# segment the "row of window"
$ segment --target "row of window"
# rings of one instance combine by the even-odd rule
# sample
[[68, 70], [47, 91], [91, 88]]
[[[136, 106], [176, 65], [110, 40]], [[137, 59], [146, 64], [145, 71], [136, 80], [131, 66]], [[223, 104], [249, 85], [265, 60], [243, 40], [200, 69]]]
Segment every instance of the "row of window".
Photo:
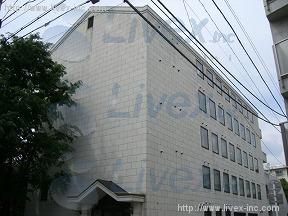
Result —
[[[228, 173], [223, 172], [222, 178], [222, 182], [221, 179], [221, 173], [218, 169], [213, 169], [214, 189], [214, 190], [218, 191], [222, 191], [222, 190], [226, 193], [231, 193], [231, 192], [236, 195], [245, 196], [250, 198], [250, 197], [261, 200], [261, 188], [259, 184], [257, 184], [257, 185], [253, 182], [248, 181], [241, 178], [237, 178], [236, 176], [231, 175], [231, 185], [230, 182], [230, 177]], [[210, 167], [202, 165], [203, 181], [203, 188], [211, 189], [211, 178]]]
[[252, 113], [242, 101], [240, 98], [236, 98], [236, 94], [231, 90], [224, 84], [223, 85], [220, 78], [218, 78], [215, 74], [215, 80], [213, 73], [208, 69], [206, 70], [206, 74], [204, 74], [204, 69], [203, 64], [199, 61], [197, 59], [196, 63], [197, 67], [197, 73], [203, 80], [205, 75], [207, 78], [207, 82], [213, 89], [215, 84], [217, 91], [221, 96], [223, 94], [225, 98], [228, 102], [232, 101], [232, 105], [237, 109], [238, 109], [241, 114], [242, 114], [253, 123], [254, 123], [254, 114], [252, 114]]
[[[225, 110], [220, 106], [218, 106], [218, 116], [216, 113], [216, 105], [214, 101], [210, 98], [209, 99], [209, 109], [210, 117], [216, 120], [218, 119], [221, 124], [225, 126], [225, 124], [226, 124], [229, 130], [233, 131], [244, 140], [245, 140], [250, 144], [252, 144], [255, 148], [256, 146], [256, 138], [255, 133], [253, 133], [250, 129], [246, 127], [246, 130], [244, 124], [240, 123], [239, 122], [236, 118], [233, 119], [231, 114], [227, 111], [225, 116]], [[198, 93], [199, 105], [200, 110], [201, 110], [206, 113], [207, 113], [206, 95], [202, 92], [199, 89]]]
[[[248, 156], [247, 152], [243, 151], [238, 147], [237, 146], [235, 151], [235, 146], [231, 143], [229, 143], [229, 156], [230, 160], [242, 166], [242, 165], [247, 168], [251, 168], [249, 169], [253, 171], [255, 170], [258, 174], [259, 172], [259, 168], [258, 159], [254, 157], [250, 154]], [[201, 142], [201, 146], [206, 149], [209, 150], [210, 146], [209, 141], [208, 130], [205, 128], [201, 126], [200, 128]], [[217, 154], [219, 154], [219, 140], [218, 135], [212, 132], [211, 133], [211, 139], [212, 151]], [[220, 139], [221, 151], [222, 157], [228, 159], [228, 144], [226, 140], [222, 138]]]

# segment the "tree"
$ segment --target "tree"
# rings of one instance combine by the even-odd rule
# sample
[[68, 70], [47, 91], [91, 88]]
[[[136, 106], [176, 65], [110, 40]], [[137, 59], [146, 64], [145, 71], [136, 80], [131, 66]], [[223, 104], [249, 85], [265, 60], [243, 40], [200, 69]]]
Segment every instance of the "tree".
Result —
[[281, 178], [280, 180], [283, 190], [285, 194], [286, 200], [288, 200], [288, 183], [286, 179], [285, 178]]
[[11, 43], [2, 35], [0, 40], [0, 215], [6, 216], [15, 215], [22, 215], [26, 200], [27, 192], [34, 191], [38, 189], [46, 181], [49, 176], [47, 174], [50, 168], [56, 166], [60, 166], [59, 157], [63, 154], [72, 150], [69, 144], [76, 138], [74, 127], [68, 125], [64, 125], [60, 128], [53, 127], [53, 122], [62, 117], [61, 113], [57, 111], [59, 106], [72, 106], [76, 105], [72, 97], [76, 89], [81, 85], [80, 81], [74, 83], [70, 83], [62, 77], [66, 74], [64, 66], [53, 61], [49, 52], [50, 44], [42, 42], [38, 34], [34, 34], [24, 38], [13, 37]]

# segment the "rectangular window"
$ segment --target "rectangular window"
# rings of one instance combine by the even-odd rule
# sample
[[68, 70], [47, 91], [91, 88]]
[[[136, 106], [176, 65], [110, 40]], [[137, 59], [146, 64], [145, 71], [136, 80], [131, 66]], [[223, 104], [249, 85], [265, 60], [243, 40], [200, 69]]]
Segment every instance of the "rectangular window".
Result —
[[251, 185], [252, 183], [252, 195], [255, 200], [257, 198], [256, 193], [256, 187], [255, 183], [252, 182]]
[[236, 150], [237, 163], [240, 165], [242, 165], [242, 154], [241, 149], [237, 147]]
[[252, 155], [249, 155], [249, 160], [250, 170], [254, 171], [254, 166], [253, 159]]
[[279, 177], [283, 176], [283, 171], [275, 171], [277, 177]]
[[226, 158], [228, 158], [227, 142], [227, 141], [221, 138], [221, 146], [222, 156]]
[[218, 106], [218, 114], [219, 122], [223, 125], [225, 126], [225, 118], [224, 109], [222, 107]]
[[203, 79], [204, 79], [204, 75], [203, 70], [204, 72], [203, 68], [203, 64], [201, 64], [197, 59], [196, 63], [197, 67], [197, 74]]
[[236, 133], [239, 137], [240, 134], [239, 129], [239, 124], [238, 120], [234, 118], [234, 125], [235, 135]]
[[233, 128], [232, 117], [229, 113], [225, 113], [227, 114], [227, 126], [229, 130], [233, 131]]
[[254, 158], [255, 164], [255, 170], [258, 174], [259, 172], [259, 168], [258, 159], [256, 158]]
[[244, 150], [243, 153], [243, 163], [244, 167], [248, 168], [248, 156], [246, 152]]
[[256, 138], [254, 133], [252, 131], [251, 134], [251, 142], [254, 147], [256, 147]]
[[246, 130], [246, 138], [248, 139], [246, 139], [249, 144], [251, 144], [251, 136], [250, 131], [247, 127]]
[[223, 182], [224, 192], [229, 193], [230, 193], [230, 187], [229, 178], [229, 174], [225, 173], [223, 173]]
[[233, 144], [231, 143], [229, 143], [229, 150], [230, 156], [230, 160], [235, 162], [235, 149]]
[[258, 199], [260, 200], [262, 199], [261, 195], [262, 197], [261, 192], [261, 187], [258, 183], [257, 186]]
[[239, 98], [238, 101], [239, 112], [243, 114], [243, 111], [242, 102]]
[[234, 106], [237, 110], [237, 103], [235, 94], [231, 92], [231, 97], [233, 108]]
[[208, 69], [207, 72], [207, 83], [212, 87], [214, 87], [213, 79], [213, 75]]
[[244, 181], [242, 178], [239, 178], [239, 188], [240, 196], [245, 196]]
[[245, 132], [245, 128], [243, 124], [241, 122], [240, 124], [240, 134], [242, 139], [246, 140]]
[[224, 97], [229, 103], [230, 101], [229, 90], [228, 89], [224, 84], [223, 87]]
[[215, 83], [217, 88], [217, 92], [221, 95], [222, 95], [222, 86], [221, 81], [217, 78], [216, 77]]
[[215, 119], [216, 119], [216, 106], [214, 101], [210, 99], [209, 98], [209, 102], [210, 116]]
[[214, 170], [214, 189], [218, 191], [221, 191], [221, 182], [220, 171], [215, 169]]
[[216, 134], [212, 133], [212, 151], [215, 153], [219, 154], [219, 149], [218, 140], [218, 136]]
[[198, 91], [199, 106], [200, 110], [201, 110], [206, 113], [207, 112], [206, 103], [206, 95], [200, 91]]
[[94, 16], [92, 16], [88, 18], [87, 30], [88, 29], [93, 27], [94, 20]]
[[201, 146], [204, 148], [209, 149], [209, 145], [208, 134], [208, 130], [206, 128], [200, 127], [201, 141]]
[[238, 194], [238, 190], [237, 179], [235, 176], [232, 176], [232, 193], [236, 195]]
[[206, 166], [202, 166], [203, 180], [203, 188], [211, 189], [210, 173], [210, 168]]
[[246, 180], [245, 183], [246, 189], [246, 193], [247, 197], [251, 197], [251, 191], [250, 186], [250, 182]]

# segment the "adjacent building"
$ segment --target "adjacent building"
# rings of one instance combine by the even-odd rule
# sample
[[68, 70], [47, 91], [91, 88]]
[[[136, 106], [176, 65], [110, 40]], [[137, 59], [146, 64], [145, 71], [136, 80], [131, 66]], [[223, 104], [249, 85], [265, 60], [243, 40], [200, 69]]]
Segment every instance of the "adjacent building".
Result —
[[[72, 154], [63, 155], [63, 169], [70, 175], [62, 175], [52, 182], [48, 194], [43, 191], [31, 197], [31, 202], [27, 203], [26, 212], [28, 216], [39, 215], [86, 215], [101, 216], [105, 215], [166, 216], [184, 215], [188, 211], [194, 215], [268, 215], [268, 211], [263, 211], [262, 206], [268, 206], [263, 166], [266, 157], [262, 152], [260, 143], [261, 135], [256, 112], [208, 63], [157, 14], [149, 6], [137, 8], [158, 30], [152, 29], [135, 11], [128, 7], [91, 7], [52, 48], [53, 59], [66, 66], [67, 79], [73, 81], [82, 80], [83, 84], [75, 96], [78, 106], [74, 108], [59, 108], [62, 112], [66, 123], [74, 124], [82, 131], [81, 136], [72, 144], [75, 150]], [[57, 122], [54, 127], [60, 127], [63, 122]], [[244, 208], [232, 209], [233, 206], [243, 206]], [[257, 210], [252, 208], [247, 206], [258, 206]], [[169, 40], [179, 51], [166, 41]], [[164, 39], [157, 31], [163, 33]]]
[[[288, 4], [287, 0], [264, 0], [264, 4], [267, 18], [268, 18], [270, 24], [273, 40], [273, 47], [276, 66], [279, 84], [280, 91], [284, 99], [285, 106], [286, 110], [286, 114], [288, 117], [288, 65], [287, 61], [288, 53], [288, 27], [287, 29], [288, 21]], [[288, 163], [288, 122], [281, 123], [281, 128], [283, 143], [286, 162], [286, 166]]]

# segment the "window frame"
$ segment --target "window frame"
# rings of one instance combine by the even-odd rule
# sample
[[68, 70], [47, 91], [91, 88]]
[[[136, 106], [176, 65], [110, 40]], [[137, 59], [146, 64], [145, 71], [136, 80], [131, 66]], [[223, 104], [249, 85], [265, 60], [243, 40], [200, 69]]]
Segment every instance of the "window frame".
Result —
[[[214, 88], [213, 77], [213, 72], [212, 74], [211, 70], [208, 69], [206, 70], [207, 74], [207, 81], [208, 85], [209, 85], [213, 88]], [[209, 76], [210, 74], [211, 76], [212, 77]]]
[[[225, 126], [225, 112], [223, 107], [219, 106], [218, 107], [218, 117], [220, 124], [223, 124], [221, 125]], [[221, 114], [222, 113], [224, 114]]]
[[[219, 154], [219, 146], [218, 135], [214, 133], [211, 133], [211, 137], [212, 151], [213, 152], [217, 154]], [[216, 142], [216, 143], [213, 142], [217, 141]], [[215, 139], [216, 137], [216, 141]]]
[[235, 158], [235, 148], [234, 144], [230, 143], [229, 144], [229, 153], [230, 161], [236, 162], [234, 161], [236, 161]]
[[[201, 146], [206, 149], [209, 150], [209, 140], [208, 129], [201, 126], [200, 127], [200, 138]], [[203, 143], [204, 139], [202, 137], [203, 133], [202, 132], [204, 131], [206, 135], [207, 146], [205, 145], [203, 145]]]
[[196, 59], [197, 73], [197, 75], [203, 79], [204, 79], [204, 66], [202, 62], [201, 62], [197, 59]]
[[239, 122], [235, 117], [234, 120], [234, 125], [235, 135], [236, 133], [239, 137], [240, 135], [240, 131]]
[[[232, 185], [232, 192], [234, 195], [238, 195], [238, 190], [237, 177], [232, 175], [231, 179]], [[236, 185], [236, 189], [235, 187]]]
[[[207, 113], [207, 105], [206, 96], [202, 91], [198, 90], [198, 97], [199, 109], [204, 112]], [[204, 104], [205, 108], [203, 108], [203, 104], [202, 103], [204, 100]]]
[[245, 184], [244, 186], [245, 182], [244, 184], [244, 179], [240, 178], [239, 179], [239, 192], [240, 196], [245, 196]]
[[224, 172], [223, 173], [223, 187], [224, 187], [223, 191], [226, 193], [230, 193], [230, 185], [229, 174]]
[[[215, 169], [213, 170], [214, 180], [214, 190], [219, 191], [221, 191], [221, 172], [219, 170]], [[218, 181], [217, 183], [216, 178]], [[217, 176], [217, 178], [215, 177]], [[217, 175], [216, 174], [217, 172]]]
[[246, 180], [245, 181], [245, 185], [246, 193], [246, 197], [251, 198], [251, 188], [250, 181]]
[[244, 151], [243, 152], [243, 165], [244, 167], [249, 168], [249, 166], [248, 153]]
[[[243, 161], [242, 160], [242, 150], [238, 147], [236, 147], [236, 159], [238, 164], [242, 166]], [[239, 155], [238, 154], [240, 151], [240, 162], [239, 159]]]
[[[210, 189], [211, 189], [211, 178], [210, 167], [202, 165], [202, 172], [203, 184], [203, 188]], [[206, 181], [204, 180], [208, 180], [208, 182], [209, 183], [205, 184]], [[209, 172], [207, 173], [203, 172], [206, 171], [205, 170]], [[208, 175], [208, 179], [207, 177]]]
[[[221, 138], [221, 149], [222, 157], [226, 158], [227, 160], [228, 158], [228, 148], [227, 141], [225, 139]], [[223, 145], [225, 145], [226, 157], [225, 154], [222, 153], [224, 153], [223, 150]]]
[[228, 129], [232, 131], [233, 131], [233, 119], [231, 114], [227, 112], [226, 111], [227, 119], [226, 120]]
[[[210, 117], [211, 117], [216, 120], [217, 120], [217, 114], [216, 105], [214, 101], [210, 98], [209, 99], [209, 107]], [[213, 111], [213, 116], [212, 114]]]

